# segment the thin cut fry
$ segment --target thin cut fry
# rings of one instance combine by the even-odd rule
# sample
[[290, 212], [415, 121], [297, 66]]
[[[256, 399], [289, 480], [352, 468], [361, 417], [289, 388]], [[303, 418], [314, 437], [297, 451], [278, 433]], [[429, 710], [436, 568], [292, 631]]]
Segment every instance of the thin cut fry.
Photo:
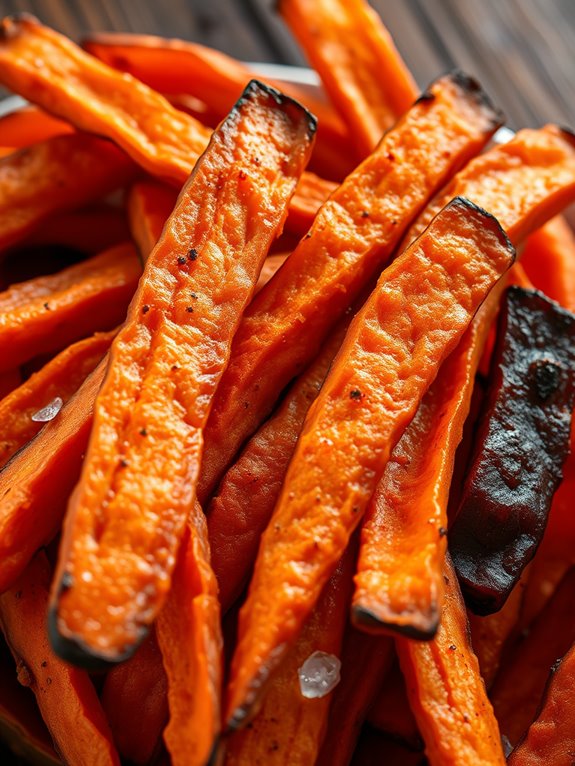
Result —
[[217, 131], [182, 193], [156, 247], [149, 257], [126, 321], [112, 345], [107, 375], [96, 405], [95, 421], [80, 483], [71, 501], [65, 527], [53, 597], [53, 638], [59, 652], [81, 663], [100, 665], [124, 659], [132, 653], [165, 603], [175, 561], [194, 494], [202, 451], [202, 433], [214, 392], [229, 357], [231, 340], [243, 311], [249, 301], [266, 254], [283, 221], [291, 195], [312, 148], [315, 121], [298, 103], [254, 81]]
[[441, 212], [419, 240], [384, 271], [373, 293], [355, 318], [319, 396], [307, 416], [275, 512], [262, 538], [248, 597], [241, 612], [238, 641], [232, 667], [226, 718], [229, 729], [244, 725], [267, 680], [289, 648], [318, 597], [362, 515], [393, 449], [442, 363], [460, 339], [483, 300], [514, 259], [514, 250], [494, 218], [458, 197]]
[[87, 674], [66, 664], [54, 655], [50, 647], [46, 627], [46, 619], [51, 569], [45, 554], [38, 553], [23, 575], [11, 589], [0, 596], [0, 625], [16, 661], [20, 683], [32, 688], [45, 721], [60, 752], [68, 763], [80, 766], [119, 766], [119, 759], [112, 741], [110, 729], [101, 708], [95, 688]]
[[407, 67], [401, 58], [379, 16], [369, 5], [367, 0], [279, 0], [279, 10], [302, 46], [310, 62], [320, 75], [326, 91], [348, 126], [362, 158], [371, 152], [385, 131], [406, 111], [417, 96], [418, 89]]
[[135, 167], [126, 155], [109, 142], [84, 134], [74, 134], [57, 137], [21, 150], [0, 160], [0, 249], [4, 249], [21, 241], [28, 236], [53, 214], [74, 209], [93, 202], [129, 182], [134, 174]]
[[108, 333], [100, 333], [69, 346], [18, 387], [0, 402], [0, 468], [4, 466], [13, 455], [36, 435], [45, 424], [42, 420], [33, 419], [34, 415], [57, 400], [62, 400], [60, 406], [69, 400], [87, 377], [100, 362], [107, 351], [116, 331], [112, 331]]
[[440, 626], [436, 635], [432, 640], [424, 642], [403, 638], [396, 638], [396, 645], [407, 686], [410, 703], [426, 745], [426, 754], [431, 766], [475, 766], [479, 764], [504, 765], [505, 761], [497, 721], [486, 693], [476, 657], [469, 642], [466, 611], [453, 568], [446, 557], [446, 595]]
[[0, 348], [7, 350], [0, 355], [0, 370], [13, 367], [24, 362], [41, 353], [48, 353], [99, 330], [109, 330], [122, 322], [141, 273], [141, 267], [132, 244], [118, 246], [54, 274], [15, 284], [0, 295]]

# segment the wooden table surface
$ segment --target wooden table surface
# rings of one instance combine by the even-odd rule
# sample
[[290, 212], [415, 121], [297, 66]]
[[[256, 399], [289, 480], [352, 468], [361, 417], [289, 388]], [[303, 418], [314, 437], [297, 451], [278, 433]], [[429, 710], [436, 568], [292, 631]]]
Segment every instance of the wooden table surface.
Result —
[[[575, 0], [371, 0], [373, 6], [378, 10], [422, 88], [438, 74], [457, 66], [476, 76], [506, 114], [511, 127], [537, 126], [551, 120], [575, 128]], [[274, 11], [275, 0], [0, 0], [0, 11], [4, 14], [27, 10], [75, 39], [90, 31], [127, 31], [178, 37], [203, 42], [245, 60], [295, 64], [305, 63], [295, 44]]]

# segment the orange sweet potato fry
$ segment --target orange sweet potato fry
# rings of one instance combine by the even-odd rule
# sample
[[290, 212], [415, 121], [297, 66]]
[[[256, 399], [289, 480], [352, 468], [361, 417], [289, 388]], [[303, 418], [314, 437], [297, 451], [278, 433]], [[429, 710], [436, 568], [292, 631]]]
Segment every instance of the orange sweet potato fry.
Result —
[[414, 417], [393, 452], [370, 504], [363, 524], [351, 616], [356, 626], [371, 632], [396, 631], [412, 638], [431, 638], [437, 629], [441, 611], [444, 590], [443, 569], [448, 524], [447, 507], [456, 451], [462, 437], [464, 422], [469, 412], [476, 371], [505, 283], [503, 279], [482, 306], [462, 340], [440, 369], [436, 379], [422, 401]]
[[6, 370], [0, 374], [0, 401], [18, 387], [22, 379], [20, 368], [16, 366], [16, 368]]
[[380, 271], [394, 251], [403, 232], [437, 187], [441, 187], [454, 171], [482, 148], [498, 124], [499, 114], [490, 107], [474, 81], [457, 76], [447, 75], [430, 86], [430, 98], [416, 102], [406, 115], [385, 136], [375, 152], [356, 169], [333, 194], [318, 214], [308, 237], [303, 239], [282, 268], [250, 305], [234, 339], [231, 359], [217, 393], [206, 431], [206, 441], [198, 496], [202, 502], [211, 495], [218, 481], [240, 447], [269, 413], [280, 392], [316, 355], [329, 331], [362, 290]]
[[29, 146], [33, 144], [46, 141], [57, 136], [73, 133], [74, 129], [70, 124], [53, 116], [37, 107], [29, 105], [21, 108], [0, 117], [0, 145], [17, 149]]
[[510, 649], [495, 681], [490, 696], [503, 734], [514, 746], [525, 733], [536, 715], [541, 702], [547, 679], [554, 663], [567, 652], [575, 640], [575, 626], [572, 619], [575, 608], [575, 568], [572, 568], [565, 576], [550, 601], [531, 626], [527, 636], [519, 639]]
[[99, 333], [71, 345], [55, 357], [2, 400], [0, 402], [0, 468], [4, 466], [13, 455], [36, 435], [44, 425], [45, 421], [32, 419], [34, 415], [57, 399], [61, 400], [59, 406], [68, 401], [87, 377], [101, 361], [107, 351], [116, 332], [112, 331], [108, 333]]
[[51, 571], [47, 558], [43, 553], [38, 553], [24, 573], [10, 590], [0, 595], [0, 626], [16, 661], [20, 683], [31, 688], [35, 695], [43, 717], [61, 754], [67, 763], [83, 766], [119, 766], [119, 759], [113, 744], [109, 727], [100, 705], [96, 691], [88, 675], [83, 671], [70, 667], [54, 655], [50, 647], [46, 627], [46, 619]]
[[217, 582], [211, 566], [206, 520], [200, 505], [196, 502], [189, 516], [171, 589], [166, 603], [157, 620], [157, 635], [168, 683], [169, 722], [164, 733], [164, 739], [171, 758], [171, 766], [202, 766], [207, 763], [217, 741], [221, 726], [222, 642]]
[[121, 757], [138, 766], [144, 766], [153, 760], [161, 748], [162, 733], [168, 720], [167, 681], [155, 633], [151, 632], [135, 654], [128, 661], [112, 668], [106, 676], [101, 695], [101, 703], [112, 732], [114, 741]]
[[151, 180], [145, 180], [135, 184], [130, 188], [127, 198], [127, 208], [129, 223], [133, 239], [143, 262], [144, 262], [152, 251], [160, 237], [165, 224], [175, 206], [177, 199], [177, 195], [173, 188]]
[[337, 658], [341, 656], [342, 638], [346, 622], [351, 586], [355, 549], [354, 544], [347, 551], [325, 587], [295, 646], [285, 659], [270, 685], [261, 707], [250, 727], [234, 733], [227, 741], [225, 766], [255, 766], [259, 764], [270, 766], [289, 766], [293, 764], [316, 764], [331, 714], [331, 707], [337, 689], [316, 698], [303, 697], [297, 672], [315, 652], [322, 652]]
[[96, 394], [103, 380], [105, 366], [102, 362], [62, 409], [57, 417], [48, 423], [30, 444], [13, 457], [0, 473], [0, 593], [9, 588], [22, 573], [37, 550], [51, 541], [61, 526], [67, 500], [80, 474], [83, 457], [89, 437]]
[[549, 297], [556, 301], [569, 310], [575, 311], [575, 236], [569, 225], [562, 216], [556, 216], [527, 238], [522, 256], [522, 265], [536, 288], [541, 290]]
[[410, 704], [425, 742], [427, 756], [431, 766], [474, 766], [479, 763], [504, 765], [505, 761], [497, 721], [487, 696], [477, 661], [469, 641], [466, 612], [453, 567], [447, 557], [445, 566], [446, 594], [439, 628], [433, 640], [423, 642], [401, 637], [396, 639], [396, 645], [406, 682]]
[[417, 96], [418, 89], [412, 76], [401, 58], [379, 16], [369, 5], [367, 0], [279, 0], [279, 11], [302, 46], [307, 57], [320, 75], [326, 91], [348, 126], [362, 158], [370, 153], [379, 141], [384, 132], [408, 109]]
[[4, 249], [25, 239], [52, 215], [91, 203], [129, 182], [133, 176], [135, 167], [126, 155], [109, 142], [86, 134], [73, 134], [56, 137], [44, 142], [30, 146], [0, 159], [0, 249]]
[[[5, 17], [0, 27], [0, 81], [14, 91], [70, 122], [78, 128], [110, 138], [148, 172], [179, 187], [184, 184], [198, 159], [207, 147], [212, 131], [187, 114], [175, 108], [162, 96], [128, 74], [120, 73], [85, 52], [64, 36], [45, 26], [32, 16], [24, 14], [16, 17]], [[294, 198], [298, 221], [304, 221], [304, 232], [309, 226], [314, 212], [304, 203], [306, 192]], [[35, 65], [39, 58], [44, 62], [41, 69]], [[326, 196], [333, 185], [326, 182]]]
[[508, 761], [508, 766], [571, 766], [575, 749], [575, 727], [573, 721], [573, 710], [572, 703], [575, 680], [575, 648], [572, 647], [559, 664], [553, 667], [542, 706], [537, 718], [531, 725], [525, 738], [513, 752]]
[[132, 244], [125, 244], [113, 248], [54, 274], [15, 284], [0, 294], [0, 347], [7, 350], [0, 355], [0, 370], [11, 368], [28, 360], [37, 354], [59, 350], [67, 344], [99, 330], [109, 330], [122, 322], [141, 273], [141, 267]]
[[[244, 64], [219, 51], [191, 42], [148, 35], [101, 33], [89, 37], [82, 45], [87, 51], [111, 67], [127, 72], [157, 91], [167, 94], [189, 94], [203, 103], [216, 123], [225, 117], [253, 75]], [[359, 156], [354, 156], [354, 147], [348, 132], [331, 107], [304, 89], [292, 83], [279, 82], [258, 76], [264, 82], [282, 91], [306, 106], [318, 118], [318, 136], [309, 165], [327, 178], [340, 179], [350, 172]]]
[[249, 594], [241, 613], [238, 643], [232, 666], [226, 719], [229, 729], [244, 725], [268, 678], [294, 640], [317, 599], [363, 513], [395, 445], [445, 358], [456, 346], [483, 300], [513, 261], [514, 251], [497, 221], [463, 199], [455, 199], [437, 217], [422, 236], [384, 271], [375, 290], [356, 316], [316, 402], [308, 414], [273, 516], [262, 538]]
[[[53, 600], [53, 639], [60, 652], [73, 660], [98, 665], [120, 661], [133, 652], [164, 604], [193, 496], [202, 453], [203, 431], [214, 392], [229, 357], [231, 340], [243, 311], [249, 301], [266, 254], [285, 217], [288, 202], [310, 153], [315, 121], [298, 103], [254, 81], [217, 131], [182, 192], [156, 246], [148, 258], [126, 322], [112, 344], [106, 380], [98, 396], [94, 426], [79, 485], [71, 501], [64, 532]], [[92, 580], [79, 572], [92, 572]]]

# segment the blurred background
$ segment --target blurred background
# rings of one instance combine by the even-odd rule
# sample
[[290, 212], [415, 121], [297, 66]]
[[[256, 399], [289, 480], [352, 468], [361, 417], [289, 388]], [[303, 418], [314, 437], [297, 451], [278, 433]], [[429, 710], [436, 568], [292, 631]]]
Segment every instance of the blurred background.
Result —
[[[457, 66], [476, 76], [506, 114], [512, 127], [535, 126], [552, 121], [575, 128], [575, 0], [370, 0], [379, 12], [411, 70], [422, 87], [440, 73]], [[4, 14], [28, 11], [77, 40], [90, 31], [123, 31], [177, 37], [205, 43], [246, 61], [265, 61], [291, 65], [304, 65], [305, 61], [274, 11], [275, 0], [94, 0], [0, 0], [0, 11]]]

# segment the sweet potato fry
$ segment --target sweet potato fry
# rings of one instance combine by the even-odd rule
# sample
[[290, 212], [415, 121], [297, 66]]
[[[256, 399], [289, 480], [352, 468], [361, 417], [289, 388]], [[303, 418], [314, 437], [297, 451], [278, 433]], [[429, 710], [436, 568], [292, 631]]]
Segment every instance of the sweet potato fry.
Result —
[[159, 239], [165, 224], [175, 206], [177, 199], [177, 195], [171, 187], [152, 181], [147, 180], [136, 183], [130, 189], [127, 199], [127, 208], [130, 227], [133, 240], [144, 263]]
[[26, 147], [36, 143], [44, 142], [54, 137], [73, 133], [74, 129], [70, 124], [53, 116], [34, 106], [25, 106], [0, 117], [0, 145], [17, 149]]
[[496, 679], [490, 696], [502, 733], [515, 746], [536, 716], [542, 697], [547, 679], [554, 663], [566, 653], [575, 641], [575, 627], [572, 617], [575, 611], [575, 568], [572, 568], [565, 576], [556, 592], [530, 628], [526, 637], [520, 638], [509, 651]]
[[[16, 92], [84, 130], [110, 138], [148, 172], [179, 187], [186, 181], [197, 160], [207, 147], [212, 131], [190, 116], [175, 108], [162, 96], [131, 76], [114, 70], [83, 51], [66, 37], [43, 25], [32, 16], [24, 14], [16, 17], [5, 17], [0, 26], [0, 81]], [[302, 203], [306, 196], [305, 192], [294, 200], [298, 221], [303, 222], [306, 231], [315, 212]], [[39, 58], [45, 63], [41, 69], [35, 65]], [[326, 195], [332, 187], [327, 182]]]
[[459, 197], [443, 209], [419, 240], [384, 271], [373, 293], [355, 318], [319, 396], [306, 419], [275, 510], [262, 539], [248, 598], [241, 612], [238, 643], [232, 666], [226, 721], [229, 729], [244, 725], [267, 680], [293, 641], [363, 514], [392, 450], [442, 363], [457, 344], [487, 294], [513, 261], [514, 251], [495, 219]]
[[399, 661], [395, 661], [385, 678], [368, 712], [367, 720], [369, 724], [383, 733], [401, 742], [412, 750], [423, 750], [423, 744], [416, 720], [411, 709], [408, 698], [405, 680], [400, 668]]
[[328, 95], [348, 125], [362, 157], [370, 153], [379, 141], [384, 132], [408, 109], [417, 96], [418, 89], [407, 67], [401, 58], [379, 16], [369, 5], [367, 0], [279, 0], [279, 11], [302, 46], [307, 57], [318, 72]]
[[352, 618], [357, 627], [372, 632], [396, 631], [412, 638], [431, 638], [437, 629], [443, 598], [443, 561], [447, 544], [447, 507], [456, 451], [462, 436], [464, 423], [469, 411], [476, 372], [504, 284], [503, 279], [478, 312], [462, 340], [444, 364], [393, 452], [371, 501], [363, 524], [352, 608]]
[[109, 330], [122, 322], [141, 273], [141, 267], [132, 244], [118, 246], [54, 274], [16, 284], [0, 294], [0, 347], [7, 350], [0, 357], [0, 370], [11, 368], [28, 360], [37, 354], [59, 350], [67, 344], [99, 330]]
[[225, 766], [306, 766], [317, 763], [318, 753], [325, 735], [332, 702], [338, 687], [326, 694], [309, 698], [302, 694], [298, 671], [315, 652], [323, 652], [339, 659], [348, 608], [356, 546], [352, 545], [347, 551], [325, 587], [299, 638], [272, 681], [261, 708], [249, 728], [234, 733], [227, 742]]
[[469, 162], [433, 200], [411, 226], [404, 239], [403, 245], [409, 244], [423, 231], [433, 217], [449, 200], [458, 195], [464, 196], [479, 206], [487, 210], [498, 219], [515, 246], [521, 244], [525, 238], [575, 199], [575, 135], [552, 124], [538, 130], [526, 129], [519, 131], [513, 139], [507, 143], [498, 145]]
[[106, 676], [101, 695], [101, 703], [112, 732], [114, 741], [121, 757], [138, 766], [144, 766], [152, 761], [161, 748], [161, 736], [168, 719], [167, 680], [155, 633], [151, 632], [132, 657], [124, 663], [113, 667]]
[[16, 366], [16, 368], [6, 370], [0, 374], [0, 401], [18, 387], [22, 378], [20, 368]]
[[83, 766], [119, 766], [119, 759], [111, 738], [111, 733], [90, 678], [85, 672], [70, 667], [55, 656], [50, 648], [46, 627], [46, 619], [51, 571], [44, 553], [38, 553], [24, 573], [10, 590], [0, 596], [0, 625], [16, 661], [20, 683], [31, 688], [35, 695], [43, 717], [59, 750], [67, 763]]
[[116, 332], [112, 331], [108, 333], [100, 333], [71, 345], [59, 354], [2, 400], [0, 402], [0, 468], [4, 466], [13, 455], [36, 435], [44, 425], [47, 419], [33, 419], [34, 415], [51, 404], [55, 403], [55, 412], [72, 396], [105, 355]]
[[537, 549], [543, 536], [553, 495], [561, 481], [563, 464], [569, 451], [571, 415], [575, 402], [575, 316], [548, 299], [542, 293], [513, 286], [507, 289], [499, 316], [497, 340], [491, 365], [489, 385], [478, 424], [474, 451], [469, 465], [459, 508], [449, 531], [450, 551], [467, 604], [476, 613], [485, 615], [499, 610]]
[[206, 520], [201, 508], [196, 501], [189, 516], [177, 566], [174, 572], [172, 586], [165, 605], [158, 618], [156, 630], [168, 683], [169, 722], [164, 733], [165, 742], [171, 757], [171, 766], [205, 766], [216, 743], [221, 728], [222, 642], [217, 582], [211, 566]]
[[486, 102], [475, 81], [448, 74], [430, 86], [430, 98], [416, 103], [396, 126], [386, 134], [376, 151], [349, 176], [321, 209], [307, 238], [303, 239], [274, 279], [259, 293], [248, 309], [234, 340], [231, 360], [217, 392], [208, 424], [199, 493], [202, 502], [209, 496], [239, 448], [269, 413], [280, 391], [313, 359], [331, 328], [367, 283], [380, 272], [394, 250], [404, 230], [433, 193], [453, 172], [481, 149], [498, 124], [499, 116]]
[[252, 437], [235, 463], [231, 466], [207, 509], [210, 546], [212, 551], [212, 565], [219, 582], [219, 595], [223, 613], [227, 611], [241, 594], [246, 584], [257, 554], [260, 538], [268, 523], [278, 498], [288, 465], [308, 411], [318, 394], [331, 364], [345, 336], [351, 317], [346, 317], [337, 327], [312, 365], [295, 381], [278, 410]]
[[254, 295], [258, 293], [270, 280], [281, 267], [290, 255], [291, 254], [288, 252], [272, 254], [267, 257], [259, 276]]
[[467, 616], [455, 573], [447, 557], [445, 562], [446, 594], [440, 625], [435, 637], [425, 642], [398, 637], [396, 643], [402, 671], [405, 677], [410, 704], [425, 742], [427, 756], [431, 766], [474, 766], [478, 764], [506, 764], [497, 722], [486, 693], [476, 657], [469, 642]]
[[[191, 42], [146, 35], [99, 33], [83, 41], [83, 48], [109, 66], [129, 73], [155, 90], [165, 94], [189, 94], [203, 102], [217, 123], [227, 114], [253, 75], [244, 64], [219, 51]], [[306, 106], [318, 118], [318, 135], [309, 165], [327, 178], [339, 180], [352, 171], [355, 161], [363, 158], [354, 154], [354, 144], [346, 128], [330, 106], [293, 83], [277, 82], [258, 75], [258, 79], [280, 90]], [[415, 99], [416, 93], [406, 107]]]
[[341, 656], [341, 681], [334, 691], [326, 733], [315, 766], [347, 766], [351, 759], [368, 709], [381, 686], [393, 660], [394, 649], [392, 639], [385, 637], [375, 637], [360, 633], [348, 624], [344, 639]]
[[70, 505], [63, 539], [51, 614], [53, 638], [59, 652], [76, 661], [97, 666], [129, 657], [163, 606], [194, 494], [202, 451], [202, 433], [214, 393], [229, 357], [231, 340], [271, 243], [283, 221], [290, 197], [311, 150], [315, 121], [298, 103], [254, 81], [216, 133], [179, 198], [160, 240], [146, 261], [144, 274], [125, 323], [112, 345], [107, 376], [97, 401], [95, 421], [81, 479]]
[[537, 289], [543, 291], [547, 296], [571, 311], [575, 311], [575, 237], [571, 228], [562, 216], [556, 216], [528, 237], [521, 258], [521, 263]]
[[60, 528], [68, 498], [78, 479], [91, 428], [94, 402], [105, 372], [105, 364], [101, 363], [64, 407], [56, 418], [49, 422], [30, 444], [13, 457], [0, 473], [0, 593], [9, 588], [22, 573], [37, 550], [51, 541]]
[[74, 209], [93, 202], [130, 181], [134, 174], [135, 166], [126, 155], [109, 142], [84, 134], [73, 134], [54, 138], [18, 151], [0, 160], [0, 249], [4, 249], [23, 240], [48, 218], [55, 213]]
[[530, 727], [525, 738], [513, 752], [508, 761], [509, 766], [571, 766], [575, 749], [575, 728], [573, 722], [573, 711], [572, 702], [575, 679], [575, 648], [572, 647], [559, 664], [553, 667], [541, 710], [536, 720]]

